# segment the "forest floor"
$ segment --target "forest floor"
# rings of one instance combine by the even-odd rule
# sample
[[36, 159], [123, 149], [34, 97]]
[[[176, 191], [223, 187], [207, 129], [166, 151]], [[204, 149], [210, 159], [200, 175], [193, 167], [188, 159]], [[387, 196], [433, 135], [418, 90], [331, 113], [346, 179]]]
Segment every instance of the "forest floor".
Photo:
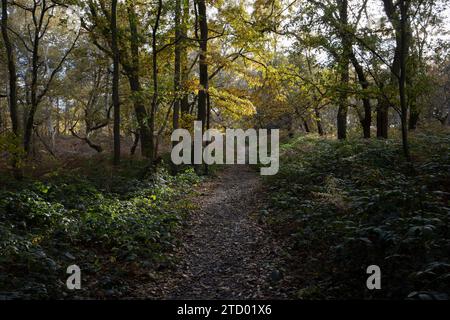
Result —
[[282, 265], [281, 244], [275, 240], [272, 234], [258, 219], [263, 193], [261, 180], [257, 172], [246, 165], [227, 166], [216, 178], [207, 180], [198, 187], [197, 194], [193, 200], [198, 206], [185, 224], [180, 241], [181, 245], [178, 253], [180, 261], [176, 268], [163, 274], [150, 289], [146, 283], [141, 288], [143, 297], [158, 297], [166, 299], [281, 299], [289, 297], [288, 279], [278, 268]]

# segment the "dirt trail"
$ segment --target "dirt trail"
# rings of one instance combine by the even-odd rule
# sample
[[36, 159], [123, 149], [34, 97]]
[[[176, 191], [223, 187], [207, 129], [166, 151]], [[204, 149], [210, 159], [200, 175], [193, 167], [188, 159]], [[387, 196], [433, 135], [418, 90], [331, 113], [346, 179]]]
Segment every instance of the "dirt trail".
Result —
[[200, 188], [200, 195], [194, 200], [198, 201], [199, 209], [194, 212], [187, 224], [182, 241], [181, 260], [174, 275], [169, 276], [165, 279], [162, 297], [166, 299], [247, 299], [286, 298], [286, 294], [279, 289], [279, 282], [280, 274], [277, 269], [279, 248], [276, 242], [257, 220], [261, 183], [258, 173], [246, 166], [240, 165], [234, 165], [226, 168], [217, 178], [203, 184]]

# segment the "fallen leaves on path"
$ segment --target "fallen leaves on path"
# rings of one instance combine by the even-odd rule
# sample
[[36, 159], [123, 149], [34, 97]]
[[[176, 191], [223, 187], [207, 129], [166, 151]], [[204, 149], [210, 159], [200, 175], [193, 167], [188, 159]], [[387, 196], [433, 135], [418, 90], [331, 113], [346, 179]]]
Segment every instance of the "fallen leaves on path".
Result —
[[[199, 209], [194, 211], [182, 232], [181, 247], [179, 251], [180, 263], [172, 270], [168, 270], [153, 287], [152, 294], [165, 299], [282, 299], [288, 298], [288, 293], [280, 284], [283, 274], [277, 269], [280, 263], [280, 246], [266, 229], [257, 220], [262, 188], [260, 178], [249, 166], [236, 165], [228, 167], [220, 173], [218, 177], [202, 184], [195, 199]], [[146, 289], [144, 284], [141, 289], [145, 296]]]

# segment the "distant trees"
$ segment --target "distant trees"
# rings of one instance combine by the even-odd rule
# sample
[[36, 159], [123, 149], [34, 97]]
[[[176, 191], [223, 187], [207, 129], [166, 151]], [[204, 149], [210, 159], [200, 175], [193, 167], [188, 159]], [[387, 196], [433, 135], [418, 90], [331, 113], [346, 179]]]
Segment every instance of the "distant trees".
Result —
[[[68, 96], [76, 102], [73, 118], [73, 122], [68, 130], [75, 137], [85, 142], [90, 147], [98, 152], [103, 152], [103, 147], [99, 144], [95, 143], [92, 139], [92, 135], [109, 125], [111, 117], [111, 111], [113, 107], [108, 98], [110, 91], [110, 85], [109, 73], [105, 72], [106, 66], [101, 64], [101, 60], [92, 60], [79, 57], [80, 62], [88, 65], [87, 70], [80, 74], [74, 74], [70, 73], [71, 85], [75, 91]], [[84, 134], [79, 133], [79, 127], [83, 128]], [[83, 87], [89, 85], [86, 91], [83, 90]], [[75, 90], [82, 90], [80, 93]], [[83, 122], [83, 126], [78, 125]]]
[[[290, 16], [288, 22], [270, 28], [276, 34], [289, 37], [296, 41], [296, 48], [303, 56], [308, 49], [327, 54], [329, 60], [322, 70], [328, 69], [336, 74], [335, 84], [329, 84], [329, 96], [320, 99], [332, 99], [330, 106], [336, 106], [336, 131], [338, 139], [344, 139], [347, 135], [347, 127], [352, 121], [353, 116], [348, 120], [348, 107], [356, 111], [356, 116], [361, 126], [363, 137], [369, 138], [371, 133], [373, 105], [376, 105], [376, 118], [377, 138], [388, 138], [388, 130], [397, 118], [402, 134], [404, 156], [409, 159], [408, 130], [413, 130], [417, 125], [427, 81], [424, 55], [430, 56], [430, 47], [425, 45], [430, 34], [439, 24], [439, 1], [420, 1], [408, 0], [400, 1], [384, 0], [370, 1], [333, 0], [319, 1], [302, 1]], [[296, 75], [305, 84], [305, 73], [299, 69]], [[398, 117], [390, 116], [390, 110], [396, 110]], [[353, 70], [349, 69], [349, 64], [353, 65]], [[315, 114], [314, 109], [309, 114]], [[310, 130], [310, 125], [304, 127]]]
[[35, 123], [35, 115], [39, 106], [43, 100], [56, 76], [61, 71], [65, 61], [74, 48], [79, 37], [79, 33], [69, 46], [65, 48], [58, 61], [51, 67], [42, 51], [43, 40], [46, 35], [55, 16], [55, 12], [60, 5], [58, 2], [48, 1], [32, 1], [31, 4], [27, 2], [14, 2], [14, 5], [25, 11], [25, 15], [31, 18], [32, 23], [27, 23], [24, 27], [27, 31], [21, 35], [18, 33], [15, 34], [20, 40], [28, 53], [27, 58], [31, 67], [29, 71], [31, 79], [29, 84], [27, 84], [27, 90], [29, 90], [29, 97], [24, 131], [24, 141], [23, 143], [25, 152], [29, 155], [31, 150], [31, 141]]
[[352, 0], [250, 1], [244, 6], [236, 2], [193, 0], [125, 0], [18, 1], [2, 0], [0, 54], [4, 65], [2, 72], [8, 75], [7, 86], [0, 91], [3, 107], [2, 132], [12, 131], [16, 138], [16, 144], [32, 159], [35, 146], [39, 143], [54, 154], [57, 133], [73, 135], [98, 152], [110, 148], [114, 164], [119, 164], [124, 145], [128, 144], [132, 155], [137, 151], [151, 163], [167, 142], [171, 130], [181, 127], [190, 127], [194, 119], [202, 120], [204, 126], [280, 127], [335, 136], [342, 140], [356, 133], [365, 138], [388, 138], [393, 127], [401, 130], [405, 156], [409, 158], [408, 133], [425, 122], [449, 123], [447, 91], [448, 74], [437, 66], [448, 65], [448, 43], [436, 40], [442, 25], [442, 0]]

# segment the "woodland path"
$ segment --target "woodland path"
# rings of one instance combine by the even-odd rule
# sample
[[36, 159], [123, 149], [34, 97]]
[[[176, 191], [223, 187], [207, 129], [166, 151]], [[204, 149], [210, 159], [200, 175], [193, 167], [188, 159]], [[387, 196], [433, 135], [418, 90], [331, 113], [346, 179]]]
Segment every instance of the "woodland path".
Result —
[[180, 254], [181, 260], [175, 270], [164, 276], [155, 295], [165, 299], [278, 299], [287, 298], [282, 285], [281, 273], [278, 269], [280, 249], [279, 245], [261, 223], [258, 222], [258, 213], [262, 195], [260, 191], [262, 187], [259, 173], [244, 165], [228, 166], [215, 178], [203, 183], [197, 190], [199, 194], [194, 199], [199, 208], [190, 216], [182, 236]]

